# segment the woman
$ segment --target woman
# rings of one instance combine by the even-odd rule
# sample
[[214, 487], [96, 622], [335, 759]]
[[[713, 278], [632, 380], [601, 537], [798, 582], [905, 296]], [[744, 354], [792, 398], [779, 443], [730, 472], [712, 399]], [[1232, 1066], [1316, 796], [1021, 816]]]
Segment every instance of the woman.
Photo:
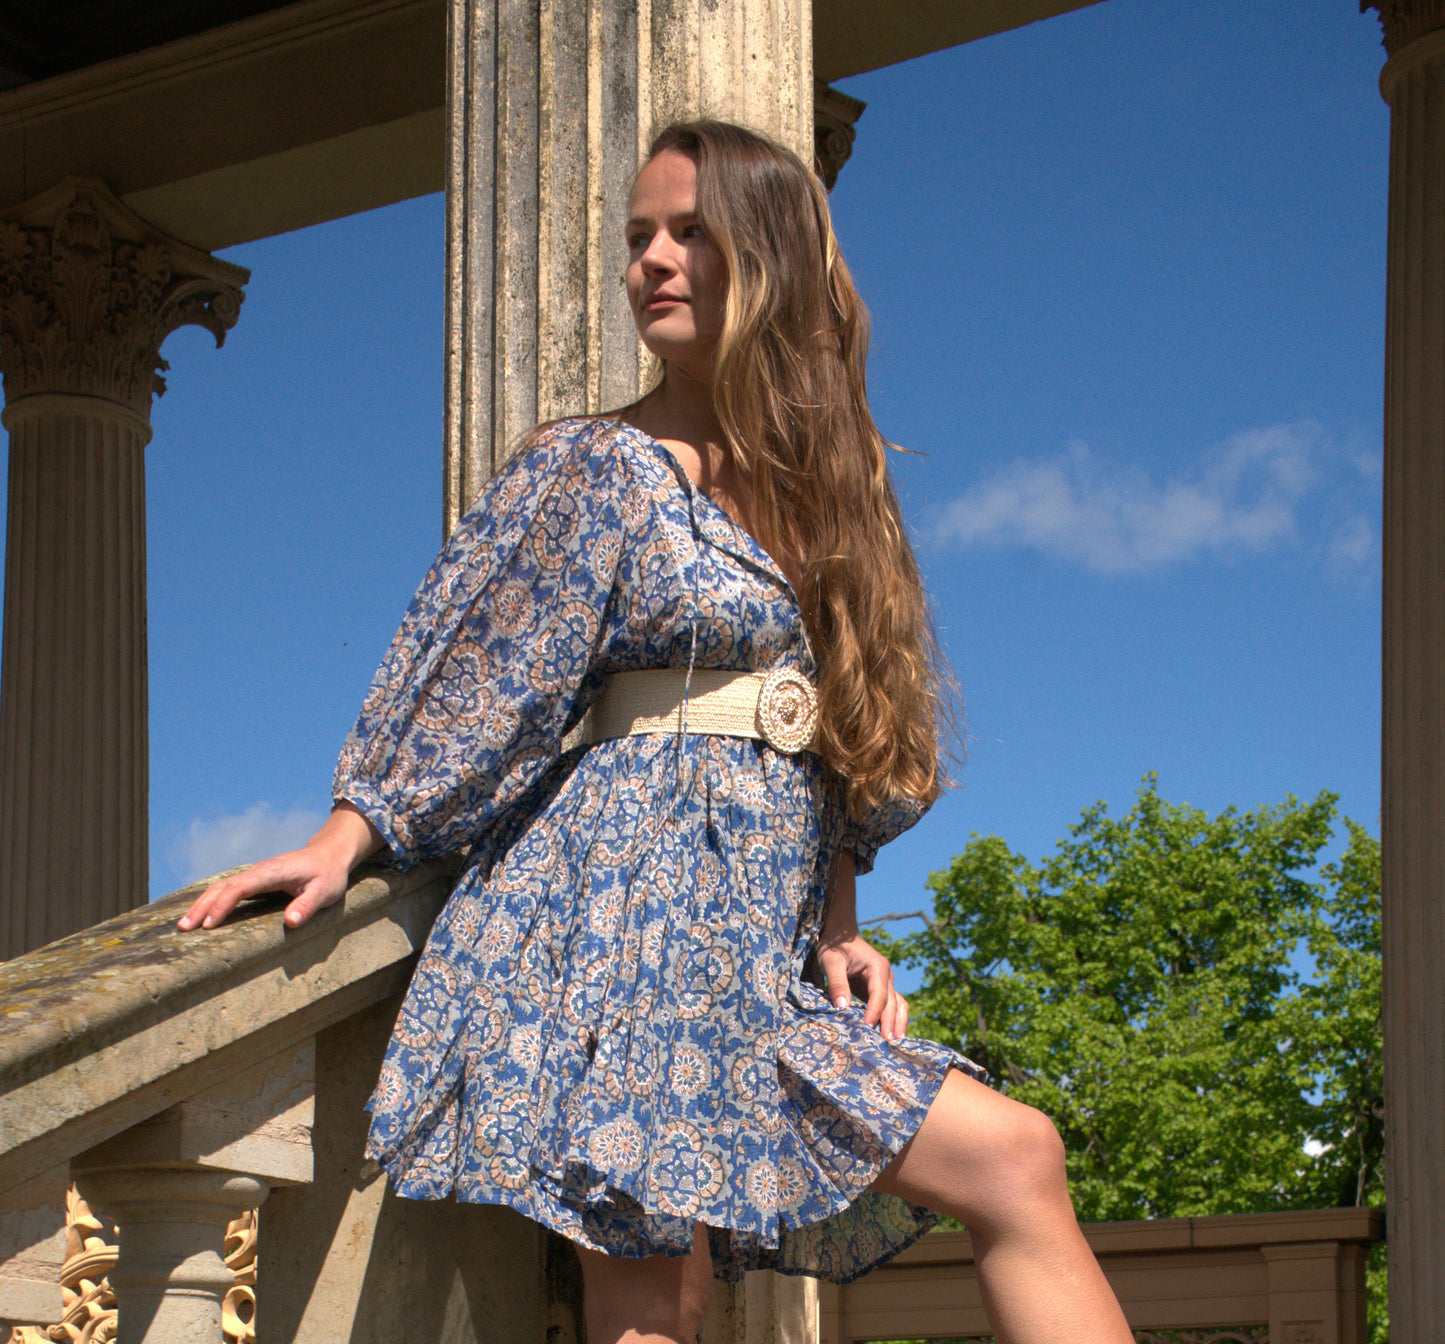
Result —
[[337, 768], [335, 811], [310, 843], [208, 888], [179, 923], [212, 928], [246, 895], [282, 889], [291, 928], [342, 896], [351, 868], [382, 849], [392, 863], [469, 849], [468, 861], [421, 957], [372, 1098], [369, 1149], [404, 1196], [504, 1203], [572, 1238], [583, 1260], [589, 1341], [693, 1341], [712, 1279], [764, 1266], [847, 1281], [890, 1257], [946, 1212], [970, 1226], [991, 1321], [1006, 1341], [1128, 1341], [1131, 1336], [1071, 1213], [1060, 1140], [1045, 1117], [984, 1087], [974, 1065], [934, 1042], [906, 1039], [907, 1009], [884, 958], [857, 935], [853, 885], [880, 845], [914, 822], [939, 791], [938, 680], [927, 609], [864, 395], [865, 316], [835, 244], [822, 187], [793, 154], [740, 127], [704, 121], [670, 127], [654, 143], [630, 198], [626, 284], [640, 335], [664, 369], [657, 388], [615, 417], [543, 425], [481, 495], [425, 581], [373, 685]]

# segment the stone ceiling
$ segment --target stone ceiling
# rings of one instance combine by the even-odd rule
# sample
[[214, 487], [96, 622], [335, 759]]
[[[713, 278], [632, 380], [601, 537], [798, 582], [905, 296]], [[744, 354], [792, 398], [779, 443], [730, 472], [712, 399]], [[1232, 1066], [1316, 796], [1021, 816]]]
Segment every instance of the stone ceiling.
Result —
[[263, 12], [284, 7], [286, 0], [46, 0], [0, 0], [0, 90], [13, 88], [149, 48]]

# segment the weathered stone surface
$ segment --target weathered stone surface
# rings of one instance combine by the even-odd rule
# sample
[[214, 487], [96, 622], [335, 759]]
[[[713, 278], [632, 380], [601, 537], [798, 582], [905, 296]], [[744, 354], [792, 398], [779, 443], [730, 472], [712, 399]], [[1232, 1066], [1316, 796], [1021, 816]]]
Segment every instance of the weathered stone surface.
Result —
[[78, 1177], [87, 1171], [132, 1166], [192, 1166], [244, 1173], [264, 1179], [269, 1185], [305, 1183], [312, 1179], [312, 1133], [315, 1043], [310, 1039], [229, 1077], [202, 1093], [170, 1108], [71, 1159], [71, 1171]]
[[779, 1275], [766, 1270], [747, 1273], [740, 1284], [716, 1283], [698, 1344], [817, 1344], [820, 1326], [818, 1281], [812, 1278]]
[[0, 1202], [0, 1331], [6, 1323], [50, 1323], [60, 1320], [62, 1311], [61, 1274], [66, 1249], [65, 1224], [67, 1169], [63, 1164], [5, 1192]]
[[0, 965], [0, 1191], [109, 1138], [399, 989], [447, 893], [456, 862], [441, 862], [402, 873], [373, 870], [360, 875], [342, 901], [294, 931], [284, 928], [281, 897], [251, 901], [219, 929], [181, 934], [173, 925], [202, 884]]

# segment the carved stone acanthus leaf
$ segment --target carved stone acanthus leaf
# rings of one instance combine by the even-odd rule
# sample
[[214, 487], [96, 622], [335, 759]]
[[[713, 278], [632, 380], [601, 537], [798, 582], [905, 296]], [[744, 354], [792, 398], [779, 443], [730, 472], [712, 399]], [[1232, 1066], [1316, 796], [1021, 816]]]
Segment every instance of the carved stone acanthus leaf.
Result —
[[1445, 28], [1445, 0], [1360, 0], [1361, 13], [1372, 9], [1379, 10], [1386, 50], [1392, 55], [1411, 42], [1437, 29]]
[[835, 186], [839, 172], [851, 154], [856, 135], [855, 124], [866, 108], [866, 104], [815, 79], [814, 90], [815, 169], [829, 191]]
[[123, 404], [148, 422], [152, 397], [165, 391], [160, 344], [179, 326], [198, 325], [210, 330], [219, 346], [238, 319], [249, 272], [165, 235], [130, 210], [96, 180], [68, 178], [45, 194], [0, 214], [0, 364], [7, 405], [31, 394], [53, 392], [92, 395]]

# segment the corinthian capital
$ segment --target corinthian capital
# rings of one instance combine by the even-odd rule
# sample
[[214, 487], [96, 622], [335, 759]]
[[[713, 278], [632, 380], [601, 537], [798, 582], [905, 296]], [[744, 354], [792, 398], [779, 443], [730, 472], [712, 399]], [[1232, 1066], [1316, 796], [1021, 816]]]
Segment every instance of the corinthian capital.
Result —
[[0, 365], [7, 404], [42, 391], [92, 395], [125, 405], [148, 422], [152, 396], [164, 392], [162, 341], [182, 325], [201, 325], [212, 332], [219, 346], [238, 318], [249, 272], [163, 234], [129, 209], [98, 181], [70, 178], [44, 194], [0, 214]]
[[856, 135], [855, 124], [866, 107], [865, 103], [814, 79], [815, 169], [829, 191], [834, 188], [840, 170], [851, 154]]
[[1361, 0], [1361, 12], [1374, 8], [1379, 11], [1387, 52], [1392, 55], [1410, 43], [1432, 31], [1445, 27], [1445, 0]]

